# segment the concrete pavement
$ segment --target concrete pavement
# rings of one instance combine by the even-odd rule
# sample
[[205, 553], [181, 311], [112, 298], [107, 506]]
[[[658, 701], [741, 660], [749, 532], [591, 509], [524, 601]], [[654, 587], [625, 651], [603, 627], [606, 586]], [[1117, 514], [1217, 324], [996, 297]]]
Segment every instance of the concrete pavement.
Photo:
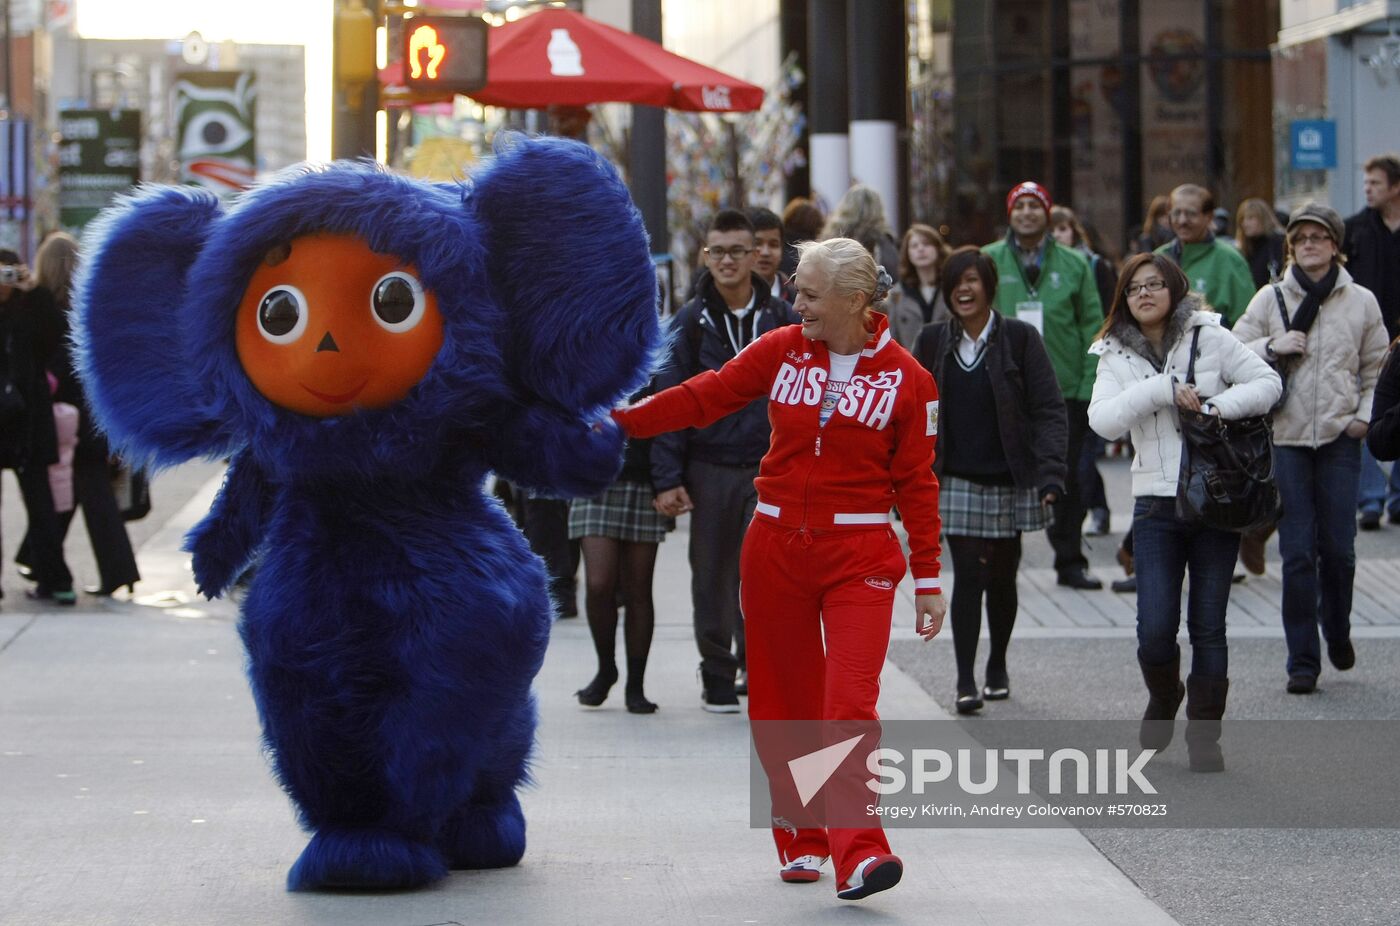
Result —
[[[0, 924], [354, 924], [676, 922], [845, 922], [855, 915], [907, 923], [1168, 924], [1175, 922], [1076, 830], [899, 830], [892, 840], [908, 866], [900, 887], [855, 905], [836, 902], [829, 866], [817, 885], [780, 884], [768, 833], [748, 827], [748, 736], [744, 717], [701, 712], [690, 632], [684, 530], [663, 543], [656, 579], [658, 622], [647, 691], [662, 709], [650, 717], [631, 716], [622, 709], [620, 685], [604, 708], [585, 711], [571, 696], [594, 672], [592, 648], [582, 619], [558, 624], [537, 689], [542, 718], [535, 769], [537, 784], [523, 796], [531, 834], [524, 863], [505, 871], [457, 873], [431, 890], [394, 894], [287, 894], [282, 879], [306, 841], [262, 758], [231, 605], [196, 601], [178, 538], [206, 510], [216, 484], [203, 483], [174, 511], [183, 474], [157, 480], [153, 494], [166, 509], [141, 528], [143, 581], [133, 602], [81, 598], [78, 609], [45, 610], [17, 604], [19, 584], [7, 570], [5, 607], [0, 619]], [[881, 713], [892, 720], [947, 716], [934, 699], [893, 664], [886, 664]]]

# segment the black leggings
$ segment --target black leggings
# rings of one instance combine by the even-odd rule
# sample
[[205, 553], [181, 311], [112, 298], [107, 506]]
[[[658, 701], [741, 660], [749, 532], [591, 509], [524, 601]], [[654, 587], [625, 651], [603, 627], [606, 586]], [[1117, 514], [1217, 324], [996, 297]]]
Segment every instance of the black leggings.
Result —
[[988, 659], [988, 670], [1004, 672], [1006, 652], [1018, 610], [1018, 598], [1016, 580], [1021, 554], [1021, 538], [1018, 534], [1010, 538], [991, 539], [963, 536], [945, 536], [954, 567], [954, 584], [950, 607], [959, 687], [974, 686], [974, 664], [981, 625], [982, 602], [985, 595], [991, 650]]
[[600, 675], [616, 671], [615, 656], [619, 592], [625, 612], [624, 639], [628, 671], [627, 686], [640, 692], [653, 633], [655, 616], [652, 592], [653, 575], [659, 544], [623, 541], [599, 536], [585, 536], [581, 541], [586, 580], [586, 614], [598, 659]]

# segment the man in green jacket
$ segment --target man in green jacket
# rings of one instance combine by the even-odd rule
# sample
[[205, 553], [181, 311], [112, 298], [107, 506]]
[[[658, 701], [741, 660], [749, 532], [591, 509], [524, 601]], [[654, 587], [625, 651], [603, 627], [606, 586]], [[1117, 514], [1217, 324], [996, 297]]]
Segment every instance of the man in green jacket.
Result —
[[1252, 275], [1248, 264], [1235, 247], [1213, 235], [1210, 224], [1215, 204], [1212, 192], [1193, 184], [1177, 186], [1171, 193], [1169, 219], [1176, 238], [1156, 251], [1168, 255], [1180, 266], [1190, 282], [1192, 290], [1200, 293], [1212, 309], [1220, 314], [1226, 326], [1231, 326], [1243, 313], [1255, 293]]
[[1010, 229], [1006, 238], [982, 249], [993, 259], [999, 272], [995, 307], [1004, 316], [1028, 322], [1041, 332], [1066, 404], [1068, 419], [1068, 459], [1070, 463], [1065, 494], [1054, 504], [1054, 522], [1046, 532], [1054, 550], [1058, 584], [1079, 589], [1102, 589], [1102, 583], [1088, 574], [1088, 561], [1083, 552], [1081, 534], [1084, 515], [1076, 478], [1077, 463], [1088, 427], [1087, 411], [1097, 365], [1087, 352], [1105, 317], [1089, 262], [1080, 254], [1057, 243], [1048, 233], [1051, 198], [1042, 185], [1030, 180], [1014, 186], [1006, 199]]

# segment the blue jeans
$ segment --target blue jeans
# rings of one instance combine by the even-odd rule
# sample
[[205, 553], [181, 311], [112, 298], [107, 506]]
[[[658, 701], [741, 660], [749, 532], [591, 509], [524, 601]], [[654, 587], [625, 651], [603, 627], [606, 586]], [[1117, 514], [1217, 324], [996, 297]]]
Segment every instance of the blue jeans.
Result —
[[1388, 513], [1392, 516], [1400, 516], [1400, 467], [1393, 468], [1388, 481], [1364, 442], [1362, 442], [1360, 475], [1357, 508], [1362, 513], [1373, 513], [1379, 516]]
[[1171, 661], [1178, 653], [1176, 638], [1180, 624], [1182, 584], [1189, 569], [1187, 628], [1192, 648], [1191, 675], [1222, 679], [1228, 676], [1226, 614], [1240, 538], [1236, 533], [1186, 523], [1176, 517], [1174, 497], [1138, 497], [1135, 502], [1132, 530], [1138, 591], [1137, 635], [1141, 662], [1155, 666]]
[[1357, 496], [1361, 457], [1359, 440], [1343, 436], [1321, 447], [1277, 447], [1275, 451], [1276, 474], [1284, 512], [1277, 529], [1283, 562], [1282, 619], [1288, 648], [1287, 673], [1317, 676], [1321, 667], [1318, 628], [1329, 643], [1341, 643], [1349, 638], [1355, 564], [1354, 540], [1357, 529], [1354, 500]]

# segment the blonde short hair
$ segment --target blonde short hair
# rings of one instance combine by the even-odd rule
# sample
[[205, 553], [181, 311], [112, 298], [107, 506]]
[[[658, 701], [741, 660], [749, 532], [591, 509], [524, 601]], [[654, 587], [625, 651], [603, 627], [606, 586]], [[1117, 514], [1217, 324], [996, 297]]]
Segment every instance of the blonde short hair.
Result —
[[797, 246], [799, 255], [798, 268], [807, 265], [820, 269], [830, 281], [832, 290], [840, 294], [863, 293], [866, 297], [868, 305], [874, 305], [883, 300], [887, 292], [879, 289], [879, 269], [869, 251], [856, 240], [848, 238], [831, 238], [821, 241], [802, 242]]

